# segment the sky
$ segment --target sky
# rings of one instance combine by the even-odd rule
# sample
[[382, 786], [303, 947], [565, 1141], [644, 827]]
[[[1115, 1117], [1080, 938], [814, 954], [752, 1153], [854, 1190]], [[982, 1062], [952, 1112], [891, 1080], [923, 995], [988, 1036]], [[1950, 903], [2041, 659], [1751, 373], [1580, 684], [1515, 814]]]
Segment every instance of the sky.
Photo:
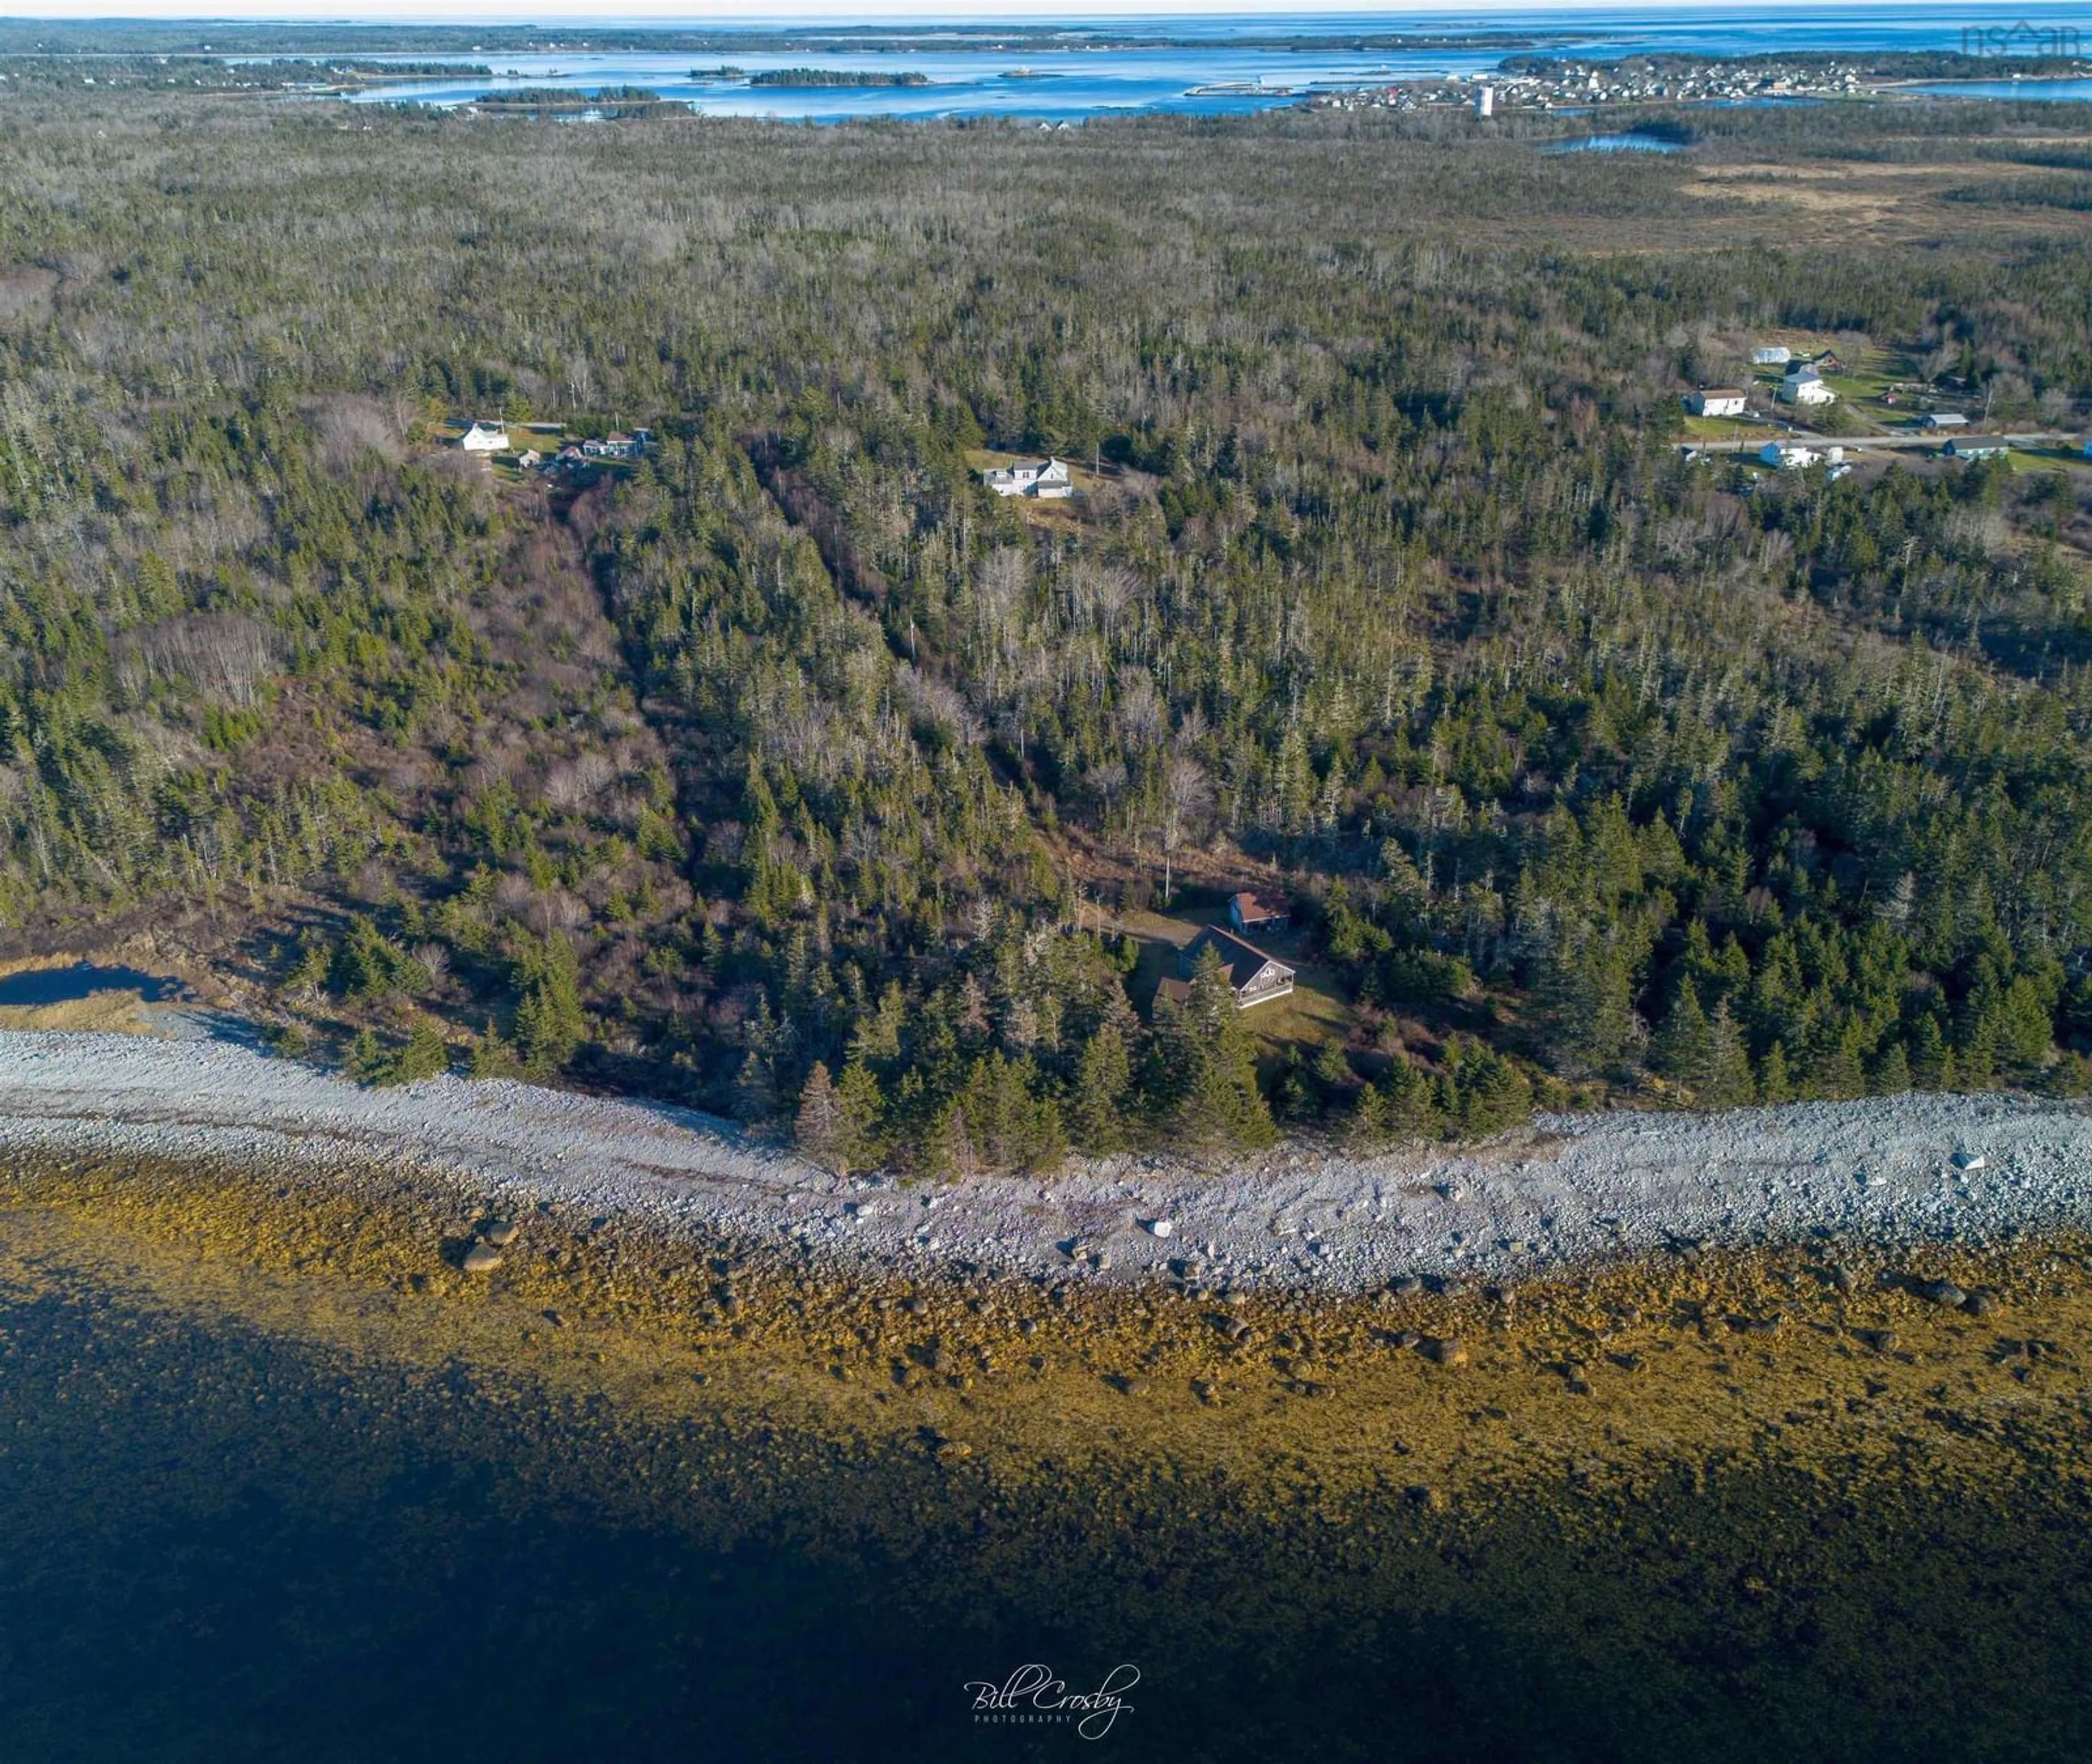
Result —
[[[1437, 0], [1368, 6], [1330, 4], [1329, 0], [1264, 0], [1250, 6], [1193, 0], [1057, 0], [1048, 12], [994, 11], [977, 0], [811, 0], [802, 6], [781, 6], [775, 0], [617, 0], [604, 12], [573, 0], [0, 0], [0, 17], [188, 19], [266, 19], [311, 23], [344, 21], [544, 23], [610, 27], [625, 23], [672, 23], [698, 25], [716, 21], [885, 23], [931, 18], [1035, 24], [1061, 19], [1196, 16], [1342, 15], [1347, 21], [1398, 23], [1421, 15], [1446, 24], [1501, 12], [1588, 11], [1591, 6], [1550, 8], [1525, 0]], [[1703, 0], [1597, 0], [1606, 11], [1729, 11], [1730, 6], [1705, 6]], [[1810, 10], [1822, 0], [1756, 0], [1749, 11]], [[1836, 0], [1839, 11], [1879, 10], [1893, 0]]]

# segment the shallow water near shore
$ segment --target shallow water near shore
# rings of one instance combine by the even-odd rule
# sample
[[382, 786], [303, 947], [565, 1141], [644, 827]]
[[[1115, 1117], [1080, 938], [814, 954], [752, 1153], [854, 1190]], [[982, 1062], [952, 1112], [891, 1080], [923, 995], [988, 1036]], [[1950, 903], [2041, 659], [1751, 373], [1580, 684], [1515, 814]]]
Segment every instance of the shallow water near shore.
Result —
[[[1028, 1287], [828, 1291], [730, 1247], [629, 1242], [536, 1218], [491, 1280], [467, 1279], [437, 1241], [447, 1202], [406, 1183], [384, 1204], [235, 1173], [128, 1164], [0, 1172], [0, 1758], [1541, 1758], [2081, 1757], [2092, 1742], [2092, 1498], [2085, 1245], [2028, 1243], [1947, 1270], [1998, 1301], [1988, 1315], [1926, 1303], [1887, 1265], [1836, 1287], [1822, 1253], [1620, 1267], [1544, 1289], [1340, 1307], [1261, 1304], [1233, 1313], [1158, 1293], [1053, 1299]], [[977, 1719], [977, 1691], [1035, 1661], [1083, 1692], [1129, 1665], [1139, 1673], [1100, 1739], [1062, 1722]]]

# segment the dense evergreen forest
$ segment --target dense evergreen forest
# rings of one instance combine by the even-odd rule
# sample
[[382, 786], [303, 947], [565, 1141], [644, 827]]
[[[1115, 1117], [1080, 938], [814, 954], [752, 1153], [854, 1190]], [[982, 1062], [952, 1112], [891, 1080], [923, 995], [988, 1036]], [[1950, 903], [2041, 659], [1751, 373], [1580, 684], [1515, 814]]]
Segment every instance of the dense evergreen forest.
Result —
[[[2007, 421], [2083, 431], [2092, 383], [2092, 285], [2081, 152], [2040, 106], [1838, 106], [1678, 118], [1675, 155], [1557, 154], [1467, 118], [1345, 116], [812, 128], [682, 118], [581, 127], [253, 98], [28, 88], [0, 110], [0, 954], [153, 936], [241, 987], [280, 1044], [376, 1079], [514, 1071], [686, 1100], [784, 1133], [837, 1165], [1040, 1169], [1073, 1147], [1245, 1148], [1288, 1126], [1355, 1139], [1489, 1131], [1542, 1103], [1727, 1104], [1932, 1087], [2085, 1087], [2092, 1034], [2091, 469], [2064, 456], [1767, 474], [1682, 455], [1680, 391], [1746, 376], [1752, 343], [1775, 332], [1898, 356]], [[1180, 1003], [1154, 996], [1179, 940], [1241, 888], [1290, 903], [1295, 997], [1243, 1013], [1209, 965]], [[442, 441], [466, 417], [654, 432], [645, 458], [559, 479], [495, 471]], [[1083, 494], [1053, 505], [992, 495], [979, 472], [997, 453], [1067, 458]]]

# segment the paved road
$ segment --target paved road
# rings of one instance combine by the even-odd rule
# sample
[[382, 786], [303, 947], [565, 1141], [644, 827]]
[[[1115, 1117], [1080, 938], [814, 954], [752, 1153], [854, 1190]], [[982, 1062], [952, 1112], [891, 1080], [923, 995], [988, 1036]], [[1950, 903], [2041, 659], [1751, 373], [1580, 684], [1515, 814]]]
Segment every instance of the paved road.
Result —
[[1681, 452], [1697, 451], [1704, 453], [1757, 453], [1770, 439], [1814, 447], [1840, 447], [1848, 452], [1911, 448], [1939, 448], [1950, 439], [2005, 444], [2022, 449], [2064, 444], [2077, 447], [2080, 439], [2058, 432], [2016, 432], [1997, 435], [1959, 430], [1874, 436], [1843, 437], [1821, 435], [1809, 431], [1787, 430], [1778, 437], [1682, 441], [1675, 443]]

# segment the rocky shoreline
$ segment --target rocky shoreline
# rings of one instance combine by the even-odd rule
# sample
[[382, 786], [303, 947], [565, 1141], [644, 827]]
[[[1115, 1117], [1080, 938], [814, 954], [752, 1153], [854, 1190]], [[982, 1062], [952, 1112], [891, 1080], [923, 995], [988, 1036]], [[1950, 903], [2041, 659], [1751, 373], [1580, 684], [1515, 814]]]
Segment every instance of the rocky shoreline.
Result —
[[[612, 1206], [602, 1169], [489, 1175], [489, 1165], [401, 1160], [397, 1135], [360, 1139], [323, 1111], [361, 1094], [284, 1066], [268, 1075], [305, 1092], [302, 1128], [210, 1126], [240, 1099], [212, 1092], [212, 1061], [180, 1108], [135, 1092], [120, 1112], [134, 1148], [58, 1107], [58, 1080], [7, 1083], [0, 1198], [0, 1438], [43, 1453], [17, 1489], [99, 1486], [130, 1440], [157, 1538], [173, 1498], [247, 1549], [257, 1522], [368, 1509], [377, 1547], [422, 1568], [461, 1535], [427, 1489], [448, 1486], [500, 1527], [465, 1551], [475, 1599], [508, 1551], [534, 1560], [583, 1515], [598, 1536], [645, 1535], [647, 1574], [705, 1552], [694, 1585], [780, 1539], [805, 1562], [871, 1565], [843, 1603], [891, 1632], [966, 1612], [965, 1669], [1035, 1656], [1034, 1636], [1086, 1634], [1153, 1679], [1157, 1723], [1279, 1657], [1327, 1672], [1332, 1645], [1351, 1650], [1373, 1699], [1355, 1729], [1381, 1735], [1391, 1680], [1406, 1706], [1494, 1697], [1536, 1658], [1558, 1661], [1579, 1718], [1666, 1736], [1663, 1748], [1591, 1747], [1623, 1758], [1742, 1756], [1720, 1737], [1776, 1726], [1783, 1756], [1834, 1730], [1848, 1756], [1897, 1756], [1917, 1718], [1904, 1694], [1952, 1667], [1954, 1706], [1982, 1707], [1985, 1755], [2057, 1758], [2082, 1654], [2073, 1598], [2086, 1567], [2086, 1360], [2092, 1348], [2092, 1239], [2034, 1230], [2012, 1244], [1812, 1243], [1630, 1256], [1512, 1283], [1405, 1276], [1371, 1294], [1144, 1281], [1130, 1259], [1100, 1274], [986, 1281], [931, 1256], [838, 1279], [833, 1256], [776, 1230], [741, 1239], [713, 1212]], [[1297, 1755], [1297, 1714], [1250, 1693], [1220, 1723], [1256, 1731], [1244, 1756]], [[368, 1100], [427, 1136], [473, 1100], [456, 1089]], [[49, 1550], [75, 1559], [80, 1520], [71, 1497], [45, 1513]], [[988, 1599], [1013, 1615], [1006, 1640], [983, 1642], [971, 1616]], [[453, 1131], [487, 1153], [486, 1122], [467, 1118]], [[308, 1572], [312, 1539], [300, 1530], [283, 1553]], [[1463, 1639], [1503, 1632], [1503, 1664]], [[474, 1243], [499, 1260], [469, 1272]]]
[[766, 1248], [841, 1277], [998, 1277], [1118, 1288], [1168, 1282], [1204, 1290], [1345, 1297], [1411, 1281], [1434, 1286], [1546, 1276], [1663, 1249], [1747, 1249], [1838, 1238], [1882, 1247], [1992, 1243], [2092, 1224], [2092, 1114], [2077, 1105], [2014, 1097], [1926, 1095], [1699, 1115], [1620, 1113], [1549, 1118], [1476, 1148], [1416, 1148], [1367, 1157], [1295, 1144], [1221, 1172], [1152, 1157], [1074, 1163], [1055, 1176], [903, 1183], [879, 1174], [839, 1178], [784, 1152], [751, 1143], [727, 1123], [672, 1106], [452, 1078], [382, 1091], [231, 1045], [86, 1033], [0, 1033], [0, 1152], [217, 1161], [253, 1168], [412, 1172], [498, 1214], [532, 1211]]

